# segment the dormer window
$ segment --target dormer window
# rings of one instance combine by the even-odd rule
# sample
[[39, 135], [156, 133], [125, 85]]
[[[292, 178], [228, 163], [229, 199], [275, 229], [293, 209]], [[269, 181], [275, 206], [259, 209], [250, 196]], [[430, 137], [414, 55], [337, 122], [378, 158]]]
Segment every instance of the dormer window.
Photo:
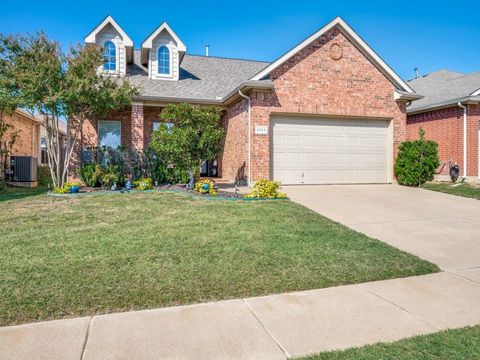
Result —
[[150, 79], [156, 79], [164, 81], [178, 81], [180, 72], [180, 65], [186, 52], [186, 47], [183, 43], [168, 25], [164, 22], [142, 43], [141, 52], [141, 64], [148, 68], [148, 74]]
[[133, 49], [133, 42], [119, 25], [111, 16], [108, 16], [84, 38], [86, 44], [98, 46], [103, 52], [103, 64], [100, 65], [98, 70], [110, 74], [117, 76], [126, 76], [127, 64], [132, 64], [134, 52]]
[[170, 53], [169, 49], [165, 46], [161, 46], [158, 51], [158, 73], [161, 75], [168, 75], [171, 73], [170, 69], [170, 62], [171, 64], [170, 57]]
[[115, 44], [111, 41], [106, 41], [104, 44], [104, 62], [103, 69], [107, 71], [116, 71], [117, 68], [116, 63], [116, 48]]

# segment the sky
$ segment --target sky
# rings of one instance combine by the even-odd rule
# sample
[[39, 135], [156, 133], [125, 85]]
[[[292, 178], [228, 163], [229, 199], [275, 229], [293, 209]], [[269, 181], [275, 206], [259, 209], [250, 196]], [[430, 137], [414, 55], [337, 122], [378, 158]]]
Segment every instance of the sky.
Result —
[[210, 45], [210, 55], [267, 61], [273, 61], [337, 16], [341, 16], [403, 79], [413, 79], [415, 66], [422, 75], [444, 68], [466, 73], [480, 70], [480, 1], [363, 1], [315, 1], [307, 0], [285, 1], [281, 0], [271, 1], [202, 1], [128, 1], [54, 1], [4, 0], [0, 9], [0, 32], [6, 34], [45, 31], [49, 37], [58, 41], [66, 48], [71, 44], [82, 43], [83, 39], [107, 15], [111, 15], [134, 41], [135, 47], [139, 48], [143, 40], [165, 20], [187, 46], [187, 53], [204, 55], [206, 43]]

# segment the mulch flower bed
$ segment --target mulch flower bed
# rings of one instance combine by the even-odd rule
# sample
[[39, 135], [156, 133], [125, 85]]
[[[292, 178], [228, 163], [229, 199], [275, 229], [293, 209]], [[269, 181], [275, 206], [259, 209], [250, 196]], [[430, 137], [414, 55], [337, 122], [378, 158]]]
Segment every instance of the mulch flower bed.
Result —
[[[239, 199], [244, 198], [244, 194], [235, 194], [235, 192], [228, 192], [223, 190], [217, 189], [217, 196], [213, 196], [209, 194], [202, 194], [196, 191], [187, 188], [185, 184], [171, 185], [165, 185], [157, 186], [150, 190], [139, 191], [137, 192], [159, 191], [168, 191], [181, 192], [192, 195], [205, 198], [218, 198]], [[81, 187], [79, 194], [110, 193], [108, 192], [115, 193], [128, 192], [132, 191], [136, 192], [138, 191], [133, 188], [129, 191], [121, 188], [116, 190], [111, 190], [106, 188]], [[72, 195], [70, 194], [64, 194], [67, 195]]]

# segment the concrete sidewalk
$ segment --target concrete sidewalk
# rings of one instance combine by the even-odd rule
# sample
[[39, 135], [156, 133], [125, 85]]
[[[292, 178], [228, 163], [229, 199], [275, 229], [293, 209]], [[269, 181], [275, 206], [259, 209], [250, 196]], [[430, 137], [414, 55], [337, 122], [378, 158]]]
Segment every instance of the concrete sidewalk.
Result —
[[335, 349], [340, 349], [383, 341], [392, 341], [407, 337], [434, 332], [443, 329], [480, 324], [480, 268], [454, 273], [447, 272], [422, 276], [284, 294], [211, 303], [54, 321], [0, 328], [0, 351], [2, 359], [63, 359], [89, 360], [104, 359], [282, 359]]

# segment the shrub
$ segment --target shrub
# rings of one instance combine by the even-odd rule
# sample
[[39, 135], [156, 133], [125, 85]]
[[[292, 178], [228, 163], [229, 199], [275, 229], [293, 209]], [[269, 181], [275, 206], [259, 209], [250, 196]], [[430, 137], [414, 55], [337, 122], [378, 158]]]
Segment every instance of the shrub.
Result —
[[42, 186], [46, 186], [50, 184], [52, 184], [52, 182], [50, 170], [48, 166], [39, 166], [37, 170], [37, 176], [38, 184]]
[[418, 140], [402, 142], [399, 147], [399, 150], [395, 165], [395, 173], [398, 183], [402, 185], [413, 186], [419, 186], [433, 179], [435, 170], [440, 164], [438, 156], [438, 144], [433, 141], [424, 140], [425, 131], [420, 127]]
[[179, 166], [168, 166], [168, 163], [160, 158], [153, 149], [149, 147], [143, 150], [143, 151], [125, 147], [120, 147], [117, 149], [113, 149], [106, 147], [92, 147], [84, 149], [83, 154], [84, 166], [77, 171], [78, 176], [82, 179], [87, 186], [96, 187], [102, 186], [102, 180], [105, 170], [110, 166], [117, 166], [119, 171], [123, 175], [122, 184], [125, 177], [131, 178], [135, 180], [148, 177], [161, 184], [175, 184], [188, 182], [188, 175], [187, 171]]
[[82, 180], [86, 186], [93, 187], [101, 187], [102, 181], [104, 175], [104, 171], [103, 167], [98, 164], [87, 164], [77, 170], [77, 174]]
[[134, 184], [136, 189], [139, 190], [143, 191], [144, 190], [149, 190], [154, 188], [153, 183], [151, 178], [141, 178], [141, 179], [134, 181], [133, 184]]
[[0, 180], [0, 192], [2, 192], [6, 190], [7, 188], [7, 186], [5, 182], [6, 181]]
[[198, 179], [200, 180], [196, 182], [193, 190], [203, 194], [207, 194], [207, 193], [213, 196], [217, 196], [217, 193], [215, 189], [215, 183], [213, 180], [207, 179]]
[[286, 194], [278, 192], [281, 183], [266, 179], [260, 179], [255, 183], [251, 192], [244, 197], [249, 198], [286, 198]]
[[110, 187], [114, 185], [115, 184], [119, 186], [123, 185], [125, 181], [125, 177], [124, 175], [120, 170], [119, 166], [117, 165], [110, 165], [104, 169], [104, 173], [101, 180], [102, 186], [106, 187]]

